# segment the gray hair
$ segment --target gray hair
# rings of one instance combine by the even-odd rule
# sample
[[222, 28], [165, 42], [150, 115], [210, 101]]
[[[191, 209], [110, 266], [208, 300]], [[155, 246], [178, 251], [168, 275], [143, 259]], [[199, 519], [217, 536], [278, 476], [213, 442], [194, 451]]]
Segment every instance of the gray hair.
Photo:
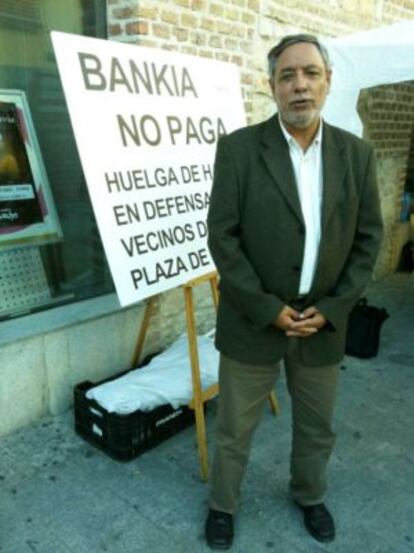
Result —
[[294, 35], [288, 35], [282, 38], [279, 43], [274, 46], [268, 53], [267, 57], [268, 61], [268, 69], [269, 79], [273, 81], [276, 69], [277, 61], [281, 53], [288, 47], [294, 44], [303, 42], [312, 44], [316, 46], [320, 53], [327, 70], [331, 69], [331, 64], [328, 51], [325, 46], [320, 42], [316, 36], [309, 34], [298, 34]]

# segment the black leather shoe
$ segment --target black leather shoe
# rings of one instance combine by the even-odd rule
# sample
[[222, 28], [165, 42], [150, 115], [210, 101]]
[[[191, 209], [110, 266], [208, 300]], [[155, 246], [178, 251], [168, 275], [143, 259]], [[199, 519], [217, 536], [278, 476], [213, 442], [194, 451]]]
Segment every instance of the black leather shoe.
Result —
[[233, 528], [233, 516], [230, 514], [212, 509], [210, 509], [207, 518], [205, 526], [205, 535], [208, 546], [213, 549], [222, 550], [229, 549], [232, 545], [234, 533]]
[[317, 540], [321, 542], [329, 542], [334, 540], [335, 536], [335, 528], [334, 521], [330, 513], [324, 504], [320, 503], [315, 505], [307, 506], [299, 505], [304, 514], [304, 524], [309, 533]]

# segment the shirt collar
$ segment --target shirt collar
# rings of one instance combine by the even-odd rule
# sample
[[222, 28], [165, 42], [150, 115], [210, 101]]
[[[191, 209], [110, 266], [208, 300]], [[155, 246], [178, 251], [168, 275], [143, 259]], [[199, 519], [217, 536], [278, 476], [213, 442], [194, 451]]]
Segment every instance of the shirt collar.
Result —
[[[289, 133], [284, 124], [279, 113], [279, 121], [283, 135], [290, 146], [295, 146], [301, 149], [298, 143], [293, 136]], [[321, 117], [319, 125], [318, 130], [314, 138], [307, 151], [312, 148], [320, 148], [322, 137], [323, 121]]]

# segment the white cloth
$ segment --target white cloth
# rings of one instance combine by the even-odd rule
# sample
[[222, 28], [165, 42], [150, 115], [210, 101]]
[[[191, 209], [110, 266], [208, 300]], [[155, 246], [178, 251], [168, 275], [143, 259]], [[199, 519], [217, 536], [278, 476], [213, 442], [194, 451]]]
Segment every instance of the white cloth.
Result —
[[[164, 352], [153, 358], [147, 366], [131, 371], [119, 378], [90, 389], [86, 395], [89, 399], [93, 399], [109, 412], [114, 412], [120, 414], [128, 414], [138, 410], [149, 411], [160, 405], [168, 403], [174, 408], [189, 402], [193, 396], [191, 368], [188, 350], [188, 340], [185, 333]], [[217, 382], [218, 377], [219, 353], [215, 348], [213, 339], [202, 336], [197, 337], [202, 388], [205, 389]]]
[[288, 143], [290, 156], [294, 171], [306, 232], [304, 254], [300, 279], [299, 294], [304, 295], [308, 293], [311, 287], [315, 273], [321, 234], [321, 213], [323, 182], [322, 163], [322, 131], [323, 125], [321, 120], [317, 134], [305, 153], [298, 143], [286, 129], [280, 119], [282, 131]]

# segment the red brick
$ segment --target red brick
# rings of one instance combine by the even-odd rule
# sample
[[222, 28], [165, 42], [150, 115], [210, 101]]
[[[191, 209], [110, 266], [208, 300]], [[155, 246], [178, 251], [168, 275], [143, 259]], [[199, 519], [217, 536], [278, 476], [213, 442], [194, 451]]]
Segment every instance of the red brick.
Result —
[[197, 11], [206, 11], [207, 5], [207, 4], [206, 0], [192, 0], [191, 5], [192, 10]]
[[109, 36], [116, 36], [121, 34], [122, 32], [122, 30], [121, 25], [117, 24], [112, 24], [114, 25], [110, 25], [108, 29]]
[[238, 41], [230, 38], [225, 40], [225, 48], [228, 50], [236, 50], [238, 47]]
[[242, 15], [242, 21], [247, 24], [250, 25], [254, 25], [256, 21], [256, 16], [252, 14], [247, 12], [243, 12]]
[[179, 6], [189, 8], [191, 7], [191, 0], [174, 0], [174, 3]]
[[259, 12], [260, 8], [260, 0], [248, 0], [248, 8], [254, 11]]
[[219, 51], [221, 52], [215, 52], [214, 57], [218, 60], [228, 62], [230, 58], [230, 56], [228, 53]]
[[207, 50], [198, 50], [198, 55], [199, 55], [206, 58], [213, 58], [213, 53], [211, 51]]
[[153, 23], [152, 28], [153, 32], [156, 37], [165, 38], [169, 38], [171, 35], [171, 30], [169, 26], [164, 24], [159, 24]]
[[227, 19], [233, 20], [236, 21], [240, 20], [240, 11], [237, 9], [229, 8], [225, 8], [224, 11], [223, 16]]
[[218, 4], [210, 4], [209, 9], [210, 14], [213, 15], [221, 17], [223, 14], [224, 9], [222, 5]]
[[133, 11], [129, 8], [115, 8], [112, 13], [114, 18], [117, 19], [125, 19], [129, 18], [133, 15]]
[[202, 18], [200, 26], [203, 29], [210, 31], [215, 31], [216, 29], [216, 22], [214, 19], [208, 18]]
[[167, 23], [176, 24], [178, 23], [178, 14], [175, 12], [171, 10], [165, 10], [161, 12], [161, 20], [167, 22]]
[[243, 59], [242, 57], [237, 55], [233, 55], [231, 58], [231, 62], [236, 64], [240, 66], [244, 65], [243, 64]]
[[189, 31], [186, 29], [181, 28], [177, 27], [174, 27], [172, 31], [173, 35], [177, 38], [178, 41], [187, 41], [189, 37]]
[[141, 38], [139, 39], [139, 43], [141, 46], [150, 47], [156, 47], [158, 46], [156, 41], [147, 39], [145, 38]]
[[184, 27], [191, 29], [196, 29], [198, 26], [198, 18], [191, 14], [182, 14], [181, 17], [181, 25]]
[[126, 24], [126, 33], [129, 35], [137, 34], [138, 35], [144, 34], [145, 35], [149, 33], [149, 26], [147, 22], [137, 21], [135, 22], [131, 22]]
[[209, 41], [209, 45], [214, 48], [222, 48], [222, 39], [220, 36], [214, 35], [210, 37]]
[[156, 20], [158, 16], [158, 9], [159, 8], [146, 5], [142, 6], [137, 6], [134, 10], [135, 15], [139, 16], [140, 18]]
[[202, 32], [194, 32], [192, 33], [191, 34], [191, 41], [195, 44], [199, 46], [205, 46], [207, 41], [206, 33]]
[[196, 55], [197, 53], [197, 48], [194, 46], [183, 46], [181, 49], [182, 52], [187, 54]]

